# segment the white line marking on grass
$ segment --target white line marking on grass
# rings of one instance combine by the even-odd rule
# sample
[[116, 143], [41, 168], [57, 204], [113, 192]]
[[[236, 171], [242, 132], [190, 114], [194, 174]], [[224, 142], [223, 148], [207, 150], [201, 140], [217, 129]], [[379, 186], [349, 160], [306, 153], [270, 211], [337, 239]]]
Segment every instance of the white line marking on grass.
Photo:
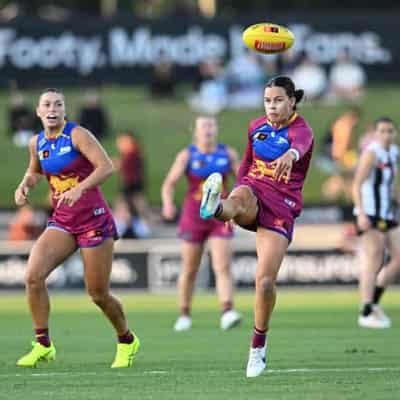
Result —
[[[165, 375], [173, 373], [173, 371], [161, 370], [147, 370], [141, 371], [136, 369], [131, 372], [133, 373], [118, 371], [103, 371], [91, 372], [87, 371], [85, 372], [71, 371], [49, 372], [20, 373], [12, 374], [0, 374], [0, 378], [21, 377], [38, 377], [61, 376], [105, 376], [103, 375], [112, 376], [110, 375], [126, 377], [134, 375]], [[400, 367], [379, 367], [363, 368], [305, 368], [283, 369], [271, 369], [266, 371], [267, 374], [274, 374], [319, 373], [331, 373], [354, 372], [358, 371], [361, 372], [369, 372], [376, 373], [392, 371], [400, 371]], [[220, 375], [236, 373], [242, 373], [245, 369], [228, 370], [224, 370], [208, 370], [203, 372], [206, 374], [215, 374]]]
[[358, 371], [363, 372], [378, 372], [395, 371], [399, 371], [400, 369], [399, 367], [384, 367], [380, 368], [309, 368], [289, 369], [285, 369], [267, 370], [267, 373], [275, 374], [296, 373], [318, 373], [323, 372], [321, 373], [328, 372], [353, 372]]

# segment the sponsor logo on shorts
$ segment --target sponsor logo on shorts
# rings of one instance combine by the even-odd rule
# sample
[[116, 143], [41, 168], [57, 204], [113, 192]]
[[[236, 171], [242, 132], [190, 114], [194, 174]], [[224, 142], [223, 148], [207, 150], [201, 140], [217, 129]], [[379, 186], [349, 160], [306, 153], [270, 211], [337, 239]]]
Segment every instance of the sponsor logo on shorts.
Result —
[[286, 203], [289, 207], [294, 208], [296, 206], [296, 202], [287, 198], [284, 199], [285, 205]]
[[105, 214], [105, 212], [106, 212], [104, 207], [100, 207], [102, 208], [96, 208], [93, 212], [94, 216], [99, 216]]
[[280, 218], [275, 218], [273, 222], [274, 228], [278, 229], [286, 233], [287, 233], [287, 223], [284, 219]]
[[95, 240], [99, 240], [101, 239], [103, 235], [103, 231], [99, 229], [94, 229], [96, 230], [92, 230], [87, 233], [87, 237], [90, 239]]

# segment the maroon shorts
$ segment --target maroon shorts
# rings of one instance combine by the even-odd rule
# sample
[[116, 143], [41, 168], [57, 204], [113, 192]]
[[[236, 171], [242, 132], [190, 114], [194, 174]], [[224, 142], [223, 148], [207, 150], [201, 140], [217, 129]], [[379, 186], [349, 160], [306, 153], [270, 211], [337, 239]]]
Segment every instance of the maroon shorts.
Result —
[[117, 241], [118, 236], [114, 220], [112, 216], [107, 216], [100, 225], [91, 227], [91, 228], [82, 232], [71, 232], [65, 227], [61, 224], [55, 220], [49, 219], [47, 226], [48, 229], [57, 229], [72, 235], [74, 237], [79, 248], [94, 247], [101, 245], [106, 239], [111, 238]]
[[257, 227], [261, 227], [270, 230], [274, 231], [282, 235], [288, 239], [289, 243], [292, 241], [295, 218], [293, 211], [281, 195], [272, 190], [257, 190], [258, 188], [251, 184], [246, 182], [237, 186], [245, 186], [249, 187], [257, 198], [258, 211], [255, 223], [251, 225], [242, 226], [242, 228], [253, 231], [257, 231]]
[[194, 243], [202, 243], [211, 237], [219, 237], [229, 239], [231, 239], [233, 235], [233, 228], [231, 223], [227, 223], [213, 219], [206, 221], [202, 221], [203, 223], [197, 225], [189, 223], [182, 223], [182, 221], [179, 225], [178, 236], [183, 240]]

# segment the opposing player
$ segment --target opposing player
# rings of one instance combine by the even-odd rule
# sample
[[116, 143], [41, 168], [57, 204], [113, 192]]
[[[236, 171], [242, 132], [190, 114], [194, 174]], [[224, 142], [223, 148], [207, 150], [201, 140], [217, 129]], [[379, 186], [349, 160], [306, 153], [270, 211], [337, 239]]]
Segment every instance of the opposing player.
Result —
[[295, 218], [300, 214], [302, 207], [302, 189], [311, 159], [313, 144], [312, 130], [304, 119], [296, 113], [296, 106], [303, 96], [303, 90], [296, 90], [291, 78], [280, 76], [270, 80], [265, 89], [264, 96], [265, 115], [251, 122], [248, 131], [248, 142], [245, 155], [241, 164], [235, 188], [226, 200], [220, 200], [222, 179], [220, 174], [212, 174], [204, 184], [200, 215], [206, 219], [214, 217], [221, 221], [233, 220], [242, 227], [256, 232], [256, 247], [258, 259], [255, 286], [255, 314], [254, 329], [246, 373], [247, 377], [258, 377], [266, 367], [267, 333], [276, 298], [276, 279], [282, 261], [292, 237]]
[[90, 132], [75, 123], [65, 121], [65, 103], [64, 96], [58, 89], [47, 89], [41, 94], [37, 108], [37, 114], [41, 120], [44, 129], [30, 140], [30, 162], [24, 177], [15, 192], [15, 200], [18, 207], [26, 204], [29, 192], [45, 174], [51, 188], [54, 211], [48, 222], [48, 226], [36, 242], [31, 250], [26, 273], [26, 292], [36, 336], [32, 351], [18, 360], [17, 365], [24, 367], [34, 367], [40, 361], [55, 360], [56, 350], [49, 333], [49, 299], [45, 280], [52, 271], [79, 248], [83, 259], [86, 288], [94, 303], [99, 306], [113, 326], [118, 336], [117, 354], [111, 368], [130, 367], [140, 344], [139, 339], [130, 331], [120, 301], [109, 292], [109, 283], [116, 230], [113, 218], [98, 186], [112, 174], [113, 170], [111, 161], [100, 144]]
[[[354, 213], [357, 219], [357, 227], [361, 236], [360, 247], [360, 276], [359, 281], [362, 306], [358, 321], [359, 326], [367, 328], [387, 328], [391, 327], [391, 321], [378, 304], [386, 287], [394, 281], [400, 270], [400, 231], [396, 214], [397, 205], [400, 199], [396, 181], [399, 152], [398, 146], [394, 144], [396, 129], [394, 122], [390, 118], [384, 117], [379, 119], [374, 123], [375, 132], [372, 143], [368, 145], [362, 154], [355, 175], [353, 186]], [[384, 258], [385, 247], [390, 251], [390, 262], [381, 269]]]
[[231, 225], [218, 221], [203, 221], [199, 215], [201, 195], [201, 188], [204, 181], [210, 174], [217, 171], [221, 173], [224, 187], [228, 177], [232, 173], [236, 175], [239, 164], [238, 158], [235, 151], [226, 145], [217, 143], [217, 123], [214, 117], [200, 116], [195, 119], [193, 144], [179, 152], [173, 164], [166, 177], [162, 187], [162, 214], [165, 219], [173, 219], [176, 215], [176, 208], [174, 202], [174, 189], [180, 178], [185, 174], [188, 181], [188, 187], [179, 224], [179, 235], [183, 242], [182, 247], [183, 265], [178, 284], [180, 309], [180, 314], [174, 326], [175, 331], [184, 331], [190, 329], [192, 325], [191, 308], [195, 281], [200, 264], [206, 240], [211, 251], [212, 264], [216, 278], [216, 287], [222, 309], [222, 315], [220, 321], [220, 327], [225, 330], [237, 325], [241, 318], [238, 312], [233, 309], [232, 279], [230, 270], [231, 256], [231, 247], [230, 242], [233, 234]]

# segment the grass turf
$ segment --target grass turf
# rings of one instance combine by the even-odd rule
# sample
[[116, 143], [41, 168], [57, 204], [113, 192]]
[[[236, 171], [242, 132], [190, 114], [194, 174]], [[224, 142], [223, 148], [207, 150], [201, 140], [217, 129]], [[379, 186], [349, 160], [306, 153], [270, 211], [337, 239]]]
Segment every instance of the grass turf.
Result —
[[[144, 147], [147, 170], [147, 193], [152, 204], [159, 205], [161, 183], [177, 152], [189, 144], [191, 137], [189, 127], [194, 115], [188, 108], [183, 97], [187, 95], [184, 86], [181, 90], [180, 98], [156, 102], [148, 98], [144, 87], [103, 87], [102, 91], [103, 99], [111, 118], [110, 136], [102, 142], [111, 155], [116, 155], [114, 140], [116, 132], [129, 128], [133, 129], [139, 136]], [[4, 123], [0, 128], [0, 157], [2, 164], [0, 171], [0, 187], [2, 194], [0, 201], [0, 207], [14, 207], [13, 198], [14, 191], [27, 167], [28, 159], [27, 150], [15, 148], [5, 127], [6, 116], [4, 113], [3, 118]], [[359, 135], [365, 124], [382, 115], [389, 115], [396, 121], [400, 121], [400, 109], [396, 100], [399, 96], [398, 85], [382, 85], [368, 88], [366, 97], [360, 105], [363, 111], [363, 118], [357, 129]], [[242, 155], [247, 140], [246, 133], [249, 121], [261, 115], [262, 109], [249, 111], [225, 111], [219, 116], [220, 130], [220, 140], [236, 148]], [[347, 108], [343, 105], [310, 105], [306, 103], [299, 111], [307, 119], [313, 128], [316, 139], [316, 151], [321, 147], [321, 141], [332, 121]], [[304, 198], [307, 203], [321, 202], [321, 184], [325, 177], [315, 166], [311, 170], [304, 189]], [[74, 121], [81, 101], [82, 89], [66, 89], [67, 116]], [[108, 200], [112, 202], [118, 190], [118, 178], [114, 176], [102, 186]], [[42, 183], [32, 194], [33, 203], [42, 204], [46, 202], [47, 185]], [[0, 93], [0, 106], [6, 113], [8, 101], [8, 93], [2, 89]], [[32, 107], [36, 104], [39, 91], [31, 91], [26, 94]], [[181, 201], [185, 186], [180, 184], [177, 191], [177, 201]]]
[[219, 315], [215, 296], [208, 294], [196, 295], [194, 309], [194, 327], [191, 332], [176, 334], [170, 329], [176, 316], [174, 295], [135, 294], [121, 293], [132, 325], [140, 336], [142, 347], [134, 367], [127, 370], [109, 370], [115, 348], [112, 330], [100, 312], [82, 295], [53, 295], [51, 333], [57, 347], [57, 360], [50, 364], [42, 364], [36, 369], [18, 369], [15, 365], [16, 359], [29, 349], [31, 326], [23, 295], [4, 294], [0, 303], [1, 337], [0, 376], [0, 399], [86, 399], [286, 399], [328, 400], [333, 399], [394, 399], [400, 391], [400, 349], [398, 345], [400, 311], [396, 307], [400, 300], [400, 291], [394, 289], [385, 294], [384, 305], [395, 324], [394, 328], [382, 331], [363, 330], [356, 327], [358, 301], [355, 289], [337, 290], [281, 290], [270, 334], [269, 371], [257, 379], [247, 380], [244, 376], [252, 324], [252, 295], [241, 293], [236, 298], [237, 308], [244, 314], [244, 324], [230, 332], [221, 332], [218, 328]]

